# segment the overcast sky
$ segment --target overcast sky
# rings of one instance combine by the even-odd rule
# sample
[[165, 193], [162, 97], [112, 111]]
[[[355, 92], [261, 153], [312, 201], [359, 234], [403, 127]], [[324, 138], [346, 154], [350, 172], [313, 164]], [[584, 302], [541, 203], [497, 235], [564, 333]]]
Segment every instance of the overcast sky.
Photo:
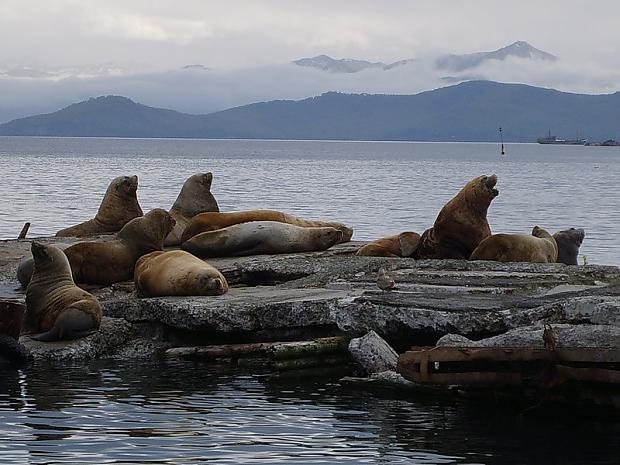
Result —
[[196, 62], [213, 68], [256, 66], [324, 53], [334, 56], [390, 61], [440, 52], [463, 53], [496, 49], [517, 40], [524, 40], [541, 49], [571, 60], [583, 60], [618, 65], [620, 1], [614, 0], [522, 0], [518, 1], [478, 0], [231, 0], [226, 1], [190, 0], [0, 0], [0, 64], [53, 67], [113, 63], [140, 69], [173, 67]]

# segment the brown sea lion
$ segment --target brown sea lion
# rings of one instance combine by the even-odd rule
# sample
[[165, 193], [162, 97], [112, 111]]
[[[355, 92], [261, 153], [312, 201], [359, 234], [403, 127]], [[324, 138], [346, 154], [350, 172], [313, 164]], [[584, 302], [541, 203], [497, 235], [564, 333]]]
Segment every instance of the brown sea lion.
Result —
[[147, 297], [164, 296], [221, 295], [228, 291], [228, 285], [226, 279], [216, 268], [187, 252], [179, 250], [165, 252], [161, 251], [153, 252], [143, 256], [136, 263], [134, 275], [135, 286], [140, 295]]
[[558, 255], [557, 262], [569, 265], [578, 265], [578, 259], [579, 249], [585, 237], [585, 233], [584, 229], [569, 228], [571, 229], [559, 231], [553, 235], [558, 247]]
[[500, 193], [494, 188], [497, 182], [497, 177], [493, 175], [476, 177], [466, 184], [457, 195], [448, 202], [441, 210], [432, 228], [426, 230], [421, 237], [419, 246], [414, 254], [414, 258], [427, 259], [467, 259], [482, 240], [492, 234], [487, 219], [487, 210], [492, 200]]
[[27, 334], [38, 333], [31, 338], [41, 341], [53, 341], [65, 339], [73, 339], [86, 336], [99, 328], [101, 321], [101, 308], [97, 299], [91, 294], [76, 286], [72, 278], [71, 268], [67, 257], [61, 250], [54, 246], [33, 242], [31, 248], [34, 259], [34, 272], [26, 292], [26, 310], [24, 324], [24, 329]]
[[100, 242], [84, 242], [73, 245], [64, 250], [70, 262], [74, 280], [78, 283], [107, 285], [132, 278], [136, 261], [142, 256], [151, 252], [163, 249], [164, 240], [174, 226], [174, 219], [164, 209], [154, 209], [142, 217], [133, 219], [118, 232], [113, 240]]
[[142, 216], [143, 212], [137, 200], [136, 193], [138, 186], [138, 176], [120, 176], [114, 179], [109, 185], [95, 218], [71, 227], [63, 229], [57, 232], [56, 236], [68, 237], [66, 236], [80, 237], [114, 233], [120, 231], [124, 225], [134, 218]]
[[165, 241], [165, 246], [171, 246], [178, 245], [182, 242], [181, 237], [186, 227], [194, 216], [204, 212], [219, 212], [219, 208], [217, 203], [210, 191], [213, 177], [211, 172], [195, 174], [186, 180], [177, 198], [169, 212], [176, 222], [175, 226], [168, 236]]
[[356, 251], [356, 255], [361, 256], [401, 257], [410, 257], [418, 247], [420, 239], [420, 235], [414, 232], [404, 232], [397, 235], [386, 237], [365, 245]]
[[254, 221], [272, 221], [290, 224], [303, 227], [332, 227], [343, 232], [342, 242], [349, 242], [353, 233], [352, 229], [341, 223], [337, 222], [306, 220], [283, 212], [271, 210], [249, 210], [245, 211], [218, 213], [202, 213], [196, 216], [192, 219], [182, 235], [182, 243], [200, 233], [225, 228], [237, 224]]
[[182, 249], [200, 257], [210, 257], [239, 256], [261, 254], [273, 254], [318, 251], [325, 250], [341, 241], [342, 237], [341, 231], [331, 227], [302, 227], [281, 222], [269, 221], [254, 221], [234, 225], [221, 229], [200, 233], [181, 245]]
[[504, 262], [556, 263], [558, 255], [558, 247], [555, 240], [552, 235], [542, 228], [535, 226], [532, 231], [532, 235], [520, 234], [495, 234], [484, 239], [473, 252], [470, 257], [471, 260], [490, 260]]

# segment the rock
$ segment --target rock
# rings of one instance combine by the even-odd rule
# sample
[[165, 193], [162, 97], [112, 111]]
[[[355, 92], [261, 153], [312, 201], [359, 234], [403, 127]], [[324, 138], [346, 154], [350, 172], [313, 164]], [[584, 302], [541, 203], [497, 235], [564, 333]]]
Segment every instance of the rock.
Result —
[[6, 335], [16, 340], [19, 338], [26, 308], [24, 304], [16, 300], [8, 299], [2, 299], [0, 302], [0, 335]]
[[[588, 325], [552, 324], [552, 328], [558, 339], [557, 348], [616, 348], [620, 347], [620, 327], [608, 325]], [[438, 339], [437, 347], [520, 347], [543, 348], [543, 325], [537, 325], [517, 328], [500, 335], [476, 341], [470, 340], [462, 336], [450, 334]]]
[[391, 346], [374, 331], [370, 331], [364, 336], [360, 338], [352, 339], [349, 344], [349, 351], [356, 362], [369, 374], [381, 372], [388, 370], [395, 371], [398, 359], [398, 355]]
[[104, 317], [99, 330], [91, 335], [86, 337], [69, 341], [46, 342], [36, 341], [27, 336], [22, 336], [19, 341], [29, 349], [36, 361], [42, 360], [67, 362], [69, 361], [88, 360], [98, 358], [111, 352], [126, 342], [131, 335], [132, 331], [131, 324], [126, 321], [119, 319]]

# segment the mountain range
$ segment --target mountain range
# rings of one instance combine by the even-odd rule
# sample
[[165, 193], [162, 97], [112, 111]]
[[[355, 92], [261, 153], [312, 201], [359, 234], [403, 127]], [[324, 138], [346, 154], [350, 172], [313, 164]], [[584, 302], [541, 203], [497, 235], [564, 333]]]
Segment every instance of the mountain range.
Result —
[[[525, 41], [517, 41], [509, 45], [490, 52], [480, 52], [460, 55], [452, 54], [439, 57], [435, 59], [434, 64], [437, 69], [455, 72], [459, 72], [473, 69], [490, 60], [501, 61], [511, 58], [516, 58], [532, 60], [556, 61], [557, 57], [534, 47]], [[319, 55], [311, 58], [303, 58], [292, 62], [298, 66], [309, 67], [332, 73], [356, 73], [368, 69], [381, 69], [385, 71], [389, 71], [397, 67], [416, 63], [420, 60], [412, 59], [404, 59], [388, 64], [381, 62], [373, 62], [348, 58], [340, 59], [335, 59], [325, 55]]]
[[508, 84], [486, 81], [473, 81], [412, 95], [385, 95], [329, 93], [300, 100], [278, 100], [241, 106], [205, 115], [195, 115], [142, 105], [124, 97], [104, 96], [74, 104], [55, 112], [19, 119], [0, 125], [0, 135], [143, 137], [220, 138], [367, 140], [471, 141], [498, 141], [498, 128], [502, 126], [504, 141], [533, 142], [549, 130], [561, 137], [571, 137], [577, 133], [592, 140], [620, 139], [620, 93], [601, 95], [574, 94], [519, 84]]

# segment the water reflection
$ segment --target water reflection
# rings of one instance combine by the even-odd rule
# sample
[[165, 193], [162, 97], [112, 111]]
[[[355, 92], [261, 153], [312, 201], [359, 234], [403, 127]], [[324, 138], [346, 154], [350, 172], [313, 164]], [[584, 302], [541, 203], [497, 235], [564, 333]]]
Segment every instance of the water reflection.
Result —
[[20, 371], [3, 371], [0, 383], [0, 463], [196, 463], [204, 461], [219, 463], [434, 463], [539, 463], [543, 461], [567, 464], [615, 464], [620, 443], [617, 424], [562, 418], [522, 418], [514, 412], [496, 409], [454, 399], [373, 394], [344, 390], [329, 378], [273, 378], [266, 373], [252, 374], [225, 366], [217, 367], [197, 362], [130, 363], [104, 361], [85, 365], [59, 368], [33, 367]]

